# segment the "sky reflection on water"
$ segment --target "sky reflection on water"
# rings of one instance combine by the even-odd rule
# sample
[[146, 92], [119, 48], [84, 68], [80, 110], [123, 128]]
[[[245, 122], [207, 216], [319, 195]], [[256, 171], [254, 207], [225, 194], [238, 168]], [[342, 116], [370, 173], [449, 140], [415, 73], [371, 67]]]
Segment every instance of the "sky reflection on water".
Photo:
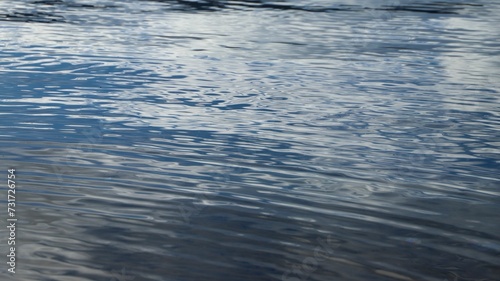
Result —
[[2, 278], [16, 280], [364, 280], [494, 280], [500, 273], [498, 225], [499, 188], [499, 83], [498, 5], [489, 1], [314, 1], [257, 2], [239, 1], [213, 3], [198, 1], [27, 1], [0, 2], [0, 154], [3, 170], [15, 166], [19, 179], [18, 273], [10, 277], [2, 267]]

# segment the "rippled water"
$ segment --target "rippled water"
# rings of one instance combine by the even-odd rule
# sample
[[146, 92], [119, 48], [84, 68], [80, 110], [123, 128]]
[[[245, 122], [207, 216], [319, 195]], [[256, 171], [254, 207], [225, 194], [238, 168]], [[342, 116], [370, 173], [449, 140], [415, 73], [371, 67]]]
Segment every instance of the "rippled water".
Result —
[[17, 263], [15, 276], [6, 271], [7, 232], [1, 236], [1, 280], [176, 280], [301, 280], [429, 280], [472, 281], [499, 280], [500, 272], [500, 100], [500, 2], [483, 0], [361, 1], [348, 0], [292, 1], [147, 1], [22, 0], [0, 2], [0, 157], [6, 180], [8, 167], [17, 169]]

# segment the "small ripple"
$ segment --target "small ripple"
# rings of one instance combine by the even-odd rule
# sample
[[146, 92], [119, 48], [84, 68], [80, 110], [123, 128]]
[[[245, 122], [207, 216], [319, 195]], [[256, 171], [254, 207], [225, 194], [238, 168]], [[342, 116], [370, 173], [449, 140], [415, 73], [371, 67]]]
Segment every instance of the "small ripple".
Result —
[[20, 12], [14, 12], [6, 14], [0, 13], [0, 21], [7, 21], [24, 22], [47, 23], [61, 23], [66, 22], [65, 17], [55, 14], [44, 12], [31, 12], [25, 11], [27, 12], [18, 11]]

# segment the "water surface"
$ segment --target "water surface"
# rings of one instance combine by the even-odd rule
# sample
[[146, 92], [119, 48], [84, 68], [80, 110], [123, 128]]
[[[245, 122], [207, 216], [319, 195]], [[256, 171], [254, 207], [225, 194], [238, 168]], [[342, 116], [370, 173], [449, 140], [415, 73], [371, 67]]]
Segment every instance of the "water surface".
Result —
[[[0, 168], [17, 168], [17, 273], [9, 274], [2, 254], [2, 280], [76, 280], [80, 281], [141, 280], [189, 281], [194, 280], [271, 280], [292, 281], [369, 280], [494, 281], [500, 276], [499, 178], [500, 156], [500, 51], [500, 4], [488, 0], [357, 1], [147, 1], [21, 0], [0, 1]], [[0, 240], [3, 253], [7, 252], [6, 234]]]

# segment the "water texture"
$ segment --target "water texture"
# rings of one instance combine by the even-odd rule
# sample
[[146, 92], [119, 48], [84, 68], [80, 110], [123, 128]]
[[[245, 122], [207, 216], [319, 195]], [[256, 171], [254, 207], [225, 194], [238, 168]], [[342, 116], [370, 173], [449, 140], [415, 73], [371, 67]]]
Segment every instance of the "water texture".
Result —
[[[404, 0], [232, 1], [200, 0], [158, 1], [14, 0], [0, 2], [0, 165], [6, 181], [8, 168], [16, 168], [17, 262], [15, 275], [7, 272], [8, 232], [1, 231], [0, 280], [78, 281], [191, 281], [196, 280], [363, 281], [367, 280], [492, 281], [500, 279], [500, 255], [500, 3], [489, 0]], [[6, 203], [7, 185], [0, 194]], [[0, 215], [5, 222], [8, 217], [5, 209]]]

